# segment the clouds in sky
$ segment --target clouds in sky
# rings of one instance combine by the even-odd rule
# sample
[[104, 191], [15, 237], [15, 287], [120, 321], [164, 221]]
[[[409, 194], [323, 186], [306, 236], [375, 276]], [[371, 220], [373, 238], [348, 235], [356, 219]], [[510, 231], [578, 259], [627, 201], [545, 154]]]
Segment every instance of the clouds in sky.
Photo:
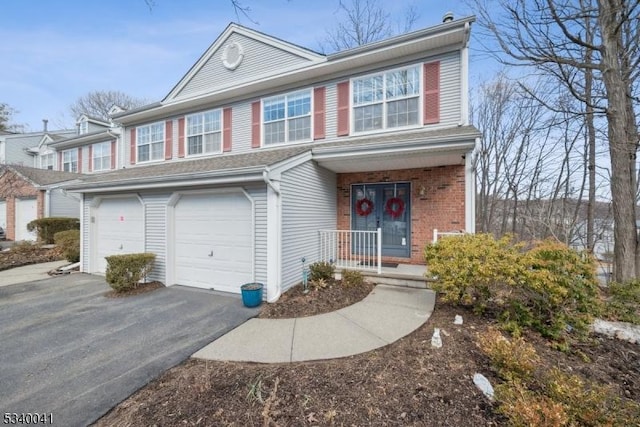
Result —
[[[0, 29], [0, 100], [18, 111], [13, 122], [27, 125], [27, 130], [41, 130], [41, 119], [47, 118], [55, 127], [72, 126], [75, 118], [69, 117], [68, 106], [79, 97], [94, 90], [116, 90], [154, 102], [164, 97], [231, 21], [238, 21], [229, 0], [181, 0], [155, 0], [155, 7], [150, 11], [144, 0], [112, 0], [108, 1], [54, 0], [43, 2], [34, 0], [3, 3], [3, 24]], [[338, 0], [311, 2], [300, 0], [243, 0], [251, 9], [251, 17], [257, 25], [242, 17], [240, 23], [263, 32], [314, 50], [319, 50], [327, 28], [335, 23]], [[450, 2], [439, 0], [421, 1], [399, 0], [389, 4], [389, 12], [399, 19], [408, 4], [417, 4], [420, 14], [417, 28], [438, 24], [445, 12], [451, 9]], [[453, 11], [459, 17], [469, 13]]]

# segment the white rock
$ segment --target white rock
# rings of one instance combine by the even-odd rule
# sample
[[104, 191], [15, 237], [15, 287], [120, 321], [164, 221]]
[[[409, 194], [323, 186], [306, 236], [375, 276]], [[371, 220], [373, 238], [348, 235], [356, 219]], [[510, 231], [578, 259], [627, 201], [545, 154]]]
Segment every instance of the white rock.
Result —
[[640, 344], [640, 326], [623, 322], [615, 322], [596, 319], [591, 327], [594, 332], [607, 336], [611, 338], [615, 338], [637, 344]]
[[473, 381], [476, 386], [489, 400], [494, 401], [494, 390], [491, 384], [487, 378], [483, 375], [479, 373], [475, 373], [473, 377]]
[[433, 348], [441, 348], [442, 346], [442, 340], [440, 334], [440, 329], [438, 328], [434, 328], [434, 332], [431, 340], [431, 344]]
[[455, 315], [454, 324], [457, 325], [462, 325], [463, 323], [463, 319], [461, 315]]

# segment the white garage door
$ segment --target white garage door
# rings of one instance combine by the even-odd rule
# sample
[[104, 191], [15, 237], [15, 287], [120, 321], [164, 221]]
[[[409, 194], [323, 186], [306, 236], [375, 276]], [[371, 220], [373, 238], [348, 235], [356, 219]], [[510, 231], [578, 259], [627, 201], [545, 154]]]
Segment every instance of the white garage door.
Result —
[[27, 229], [27, 224], [37, 218], [37, 199], [15, 199], [15, 241], [27, 240], [32, 241], [36, 240], [36, 232], [29, 232]]
[[6, 201], [2, 200], [4, 201], [0, 201], [0, 226], [6, 233]]
[[222, 291], [240, 293], [240, 286], [253, 280], [253, 229], [251, 202], [242, 194], [230, 193], [232, 194], [213, 194], [183, 195], [175, 206], [174, 219], [175, 282], [178, 284]]
[[92, 272], [104, 273], [106, 269], [106, 256], [121, 254], [144, 252], [144, 229], [142, 205], [137, 198], [131, 197], [127, 198], [103, 199], [97, 208], [95, 216], [96, 238], [94, 246], [95, 262]]

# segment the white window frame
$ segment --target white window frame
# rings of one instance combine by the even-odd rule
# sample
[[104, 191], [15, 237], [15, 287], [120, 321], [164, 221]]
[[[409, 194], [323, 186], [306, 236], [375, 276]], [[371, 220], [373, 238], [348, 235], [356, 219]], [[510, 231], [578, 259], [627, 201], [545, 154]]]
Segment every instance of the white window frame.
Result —
[[55, 157], [56, 157], [54, 152], [46, 152], [48, 153], [41, 154], [40, 157], [40, 169], [50, 170], [54, 170], [55, 168]]
[[[214, 154], [220, 154], [223, 152], [224, 140], [223, 142], [224, 135], [223, 131], [224, 127], [222, 109], [214, 109], [188, 115], [187, 114], [185, 122], [185, 152], [186, 157], [196, 157]], [[206, 135], [214, 135], [219, 133], [220, 137], [220, 145], [218, 150], [210, 151], [205, 151], [205, 139]], [[205, 128], [205, 116], [212, 113], [217, 114], [219, 117], [218, 121], [220, 127], [216, 130], [207, 131]], [[202, 151], [199, 153], [190, 153], [190, 149], [189, 138], [198, 136], [202, 137]], [[191, 133], [193, 129], [190, 123], [190, 119], [194, 119], [198, 116], [201, 120], [199, 132], [195, 132]]]
[[[303, 89], [279, 95], [263, 98], [261, 101], [260, 117], [261, 121], [261, 143], [263, 147], [268, 147], [286, 144], [304, 143], [313, 141], [314, 129], [314, 104], [313, 89]], [[290, 123], [294, 120], [309, 117], [309, 137], [290, 141], [289, 137]], [[308, 94], [309, 98], [309, 112], [305, 114], [293, 116], [289, 117], [289, 99], [302, 94]], [[284, 117], [274, 120], [265, 121], [265, 103], [279, 98], [284, 98]], [[266, 124], [284, 122], [284, 141], [266, 143]]]
[[[165, 159], [164, 152], [165, 154], [165, 147], [166, 139], [164, 122], [156, 122], [145, 125], [136, 127], [136, 163], [149, 163], [161, 161]], [[149, 146], [149, 160], [140, 160], [140, 148], [144, 146]], [[161, 128], [161, 139], [152, 140], [153, 135], [152, 128], [158, 126]], [[157, 159], [152, 156], [153, 152], [152, 147], [157, 144], [162, 144], [162, 149]], [[148, 129], [149, 140], [141, 143], [140, 135], [142, 130]]]
[[[391, 130], [397, 130], [417, 128], [423, 126], [422, 120], [424, 104], [424, 80], [422, 63], [418, 63], [396, 68], [383, 70], [365, 75], [354, 77], [350, 79], [350, 100], [349, 98], [350, 125], [351, 133], [357, 135], [385, 132]], [[401, 71], [413, 69], [417, 67], [418, 73], [418, 94], [392, 98], [387, 98], [387, 75]], [[388, 103], [406, 99], [414, 99], [418, 99], [417, 119], [416, 123], [408, 125], [391, 127], [388, 126]], [[364, 102], [357, 105], [355, 101], [355, 86], [357, 81], [364, 80], [376, 77], [377, 76], [382, 76], [382, 99], [378, 101]], [[355, 112], [357, 108], [378, 104], [382, 104], [382, 126], [378, 129], [364, 130], [356, 131], [356, 116]]]
[[[100, 171], [111, 170], [111, 160], [112, 156], [111, 149], [111, 141], [107, 141], [103, 142], [92, 144], [92, 156], [91, 160], [92, 164], [92, 171]], [[104, 165], [105, 159], [108, 159], [106, 163], [107, 167], [103, 167]], [[107, 155], [104, 155], [105, 146], [107, 151]], [[99, 163], [95, 161], [99, 159]], [[100, 167], [97, 165], [100, 164]]]
[[62, 152], [62, 170], [69, 172], [78, 172], [78, 148], [70, 149]]
[[89, 131], [88, 121], [87, 120], [83, 120], [79, 122], [78, 130], [78, 134], [81, 135], [88, 133]]

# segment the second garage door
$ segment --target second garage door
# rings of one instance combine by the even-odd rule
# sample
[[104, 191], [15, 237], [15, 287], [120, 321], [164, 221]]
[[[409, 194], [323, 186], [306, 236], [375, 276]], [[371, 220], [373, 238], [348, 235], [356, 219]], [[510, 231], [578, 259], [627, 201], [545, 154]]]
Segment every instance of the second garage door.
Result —
[[35, 232], [31, 232], [27, 230], [27, 224], [36, 219], [37, 219], [37, 200], [35, 199], [15, 199], [15, 241], [20, 241], [24, 240], [35, 241], [37, 236]]
[[94, 248], [96, 267], [92, 268], [92, 272], [105, 273], [107, 264], [104, 257], [112, 255], [144, 252], [144, 233], [143, 210], [140, 201], [134, 197], [105, 199], [99, 204], [95, 217], [97, 229], [96, 236], [96, 244]]
[[178, 284], [235, 293], [239, 293], [241, 285], [253, 280], [253, 235], [252, 204], [243, 193], [222, 194], [202, 194], [182, 195], [175, 206], [174, 219], [175, 282]]

